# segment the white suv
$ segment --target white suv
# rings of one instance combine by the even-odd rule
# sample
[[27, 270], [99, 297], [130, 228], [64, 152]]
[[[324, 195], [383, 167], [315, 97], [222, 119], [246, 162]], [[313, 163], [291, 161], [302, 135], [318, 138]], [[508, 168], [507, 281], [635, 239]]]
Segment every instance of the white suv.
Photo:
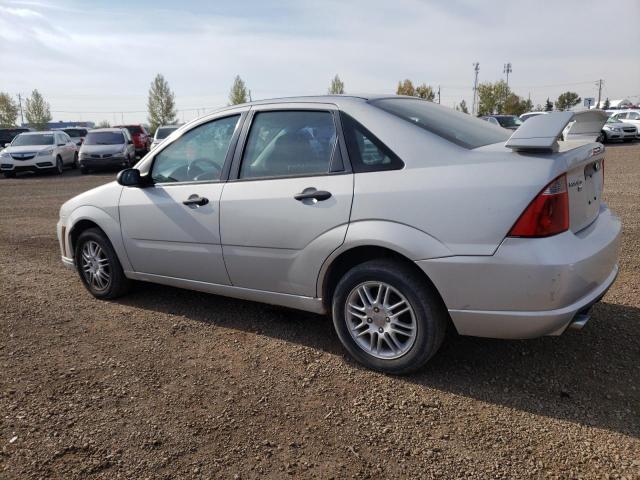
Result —
[[61, 131], [47, 131], [43, 132], [34, 132], [22, 133], [15, 137], [10, 144], [6, 144], [6, 148], [0, 153], [0, 169], [6, 178], [15, 177], [16, 173], [26, 171], [36, 172], [43, 171], [52, 171], [61, 174], [65, 165], [77, 168], [78, 164], [78, 150], [76, 145], [66, 133]]

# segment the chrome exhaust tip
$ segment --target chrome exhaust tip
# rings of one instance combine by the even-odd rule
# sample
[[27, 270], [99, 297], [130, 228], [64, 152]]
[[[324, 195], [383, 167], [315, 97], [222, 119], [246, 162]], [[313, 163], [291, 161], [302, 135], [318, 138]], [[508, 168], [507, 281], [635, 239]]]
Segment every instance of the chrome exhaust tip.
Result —
[[576, 315], [571, 323], [568, 328], [571, 330], [581, 330], [586, 324], [590, 319], [590, 315], [586, 313], [581, 313], [583, 314], [578, 314]]

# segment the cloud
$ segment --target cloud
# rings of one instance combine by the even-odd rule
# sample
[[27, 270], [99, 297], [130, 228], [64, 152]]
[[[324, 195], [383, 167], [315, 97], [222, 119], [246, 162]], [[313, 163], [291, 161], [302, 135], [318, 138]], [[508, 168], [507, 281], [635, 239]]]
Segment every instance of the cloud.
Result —
[[[60, 111], [118, 111], [145, 110], [147, 88], [156, 73], [163, 73], [176, 93], [178, 108], [202, 108], [224, 104], [235, 73], [244, 77], [255, 98], [325, 93], [332, 75], [340, 74], [348, 92], [393, 92], [399, 79], [407, 78], [441, 87], [443, 103], [451, 105], [464, 98], [470, 103], [473, 78], [472, 62], [480, 61], [480, 81], [494, 81], [502, 78], [502, 65], [507, 62], [514, 64], [510, 81], [517, 93], [538, 103], [571, 87], [582, 96], [594, 96], [596, 79], [605, 78], [605, 95], [611, 98], [640, 93], [640, 65], [635, 51], [640, 39], [635, 19], [640, 17], [640, 3], [634, 0], [621, 0], [616, 8], [627, 13], [616, 16], [604, 1], [494, 1], [490, 3], [462, 0], [444, 2], [411, 0], [381, 1], [321, 1], [237, 2], [117, 0], [87, 7], [85, 2], [62, 0], [54, 3], [28, 0], [0, 2], [0, 50], [4, 68], [0, 69], [0, 85], [11, 92], [27, 93], [35, 87], [45, 94], [59, 118], [77, 117]], [[599, 25], [614, 14], [616, 30], [605, 34]], [[144, 114], [129, 114], [130, 120], [144, 120]], [[85, 119], [99, 114], [86, 113]], [[572, 83], [568, 86], [546, 86]]]

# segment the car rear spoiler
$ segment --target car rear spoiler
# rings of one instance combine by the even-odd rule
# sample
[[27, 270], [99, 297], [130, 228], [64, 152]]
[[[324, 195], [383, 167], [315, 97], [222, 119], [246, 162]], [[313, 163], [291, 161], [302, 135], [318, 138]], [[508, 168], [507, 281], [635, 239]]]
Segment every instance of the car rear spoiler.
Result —
[[607, 113], [601, 110], [587, 110], [579, 112], [553, 112], [532, 117], [521, 125], [506, 142], [505, 146], [515, 151], [558, 151], [558, 140], [563, 136], [565, 140], [578, 140], [595, 141], [608, 117]]

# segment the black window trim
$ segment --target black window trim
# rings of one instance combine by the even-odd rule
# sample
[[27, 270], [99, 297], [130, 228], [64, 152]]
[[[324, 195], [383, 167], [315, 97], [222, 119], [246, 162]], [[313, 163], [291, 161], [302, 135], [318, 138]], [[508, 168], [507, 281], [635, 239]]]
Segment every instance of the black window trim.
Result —
[[[172, 186], [188, 185], [211, 184], [224, 183], [228, 180], [232, 162], [237, 143], [244, 125], [249, 110], [244, 111], [224, 112], [229, 114], [219, 116], [202, 122], [185, 131], [177, 138], [153, 152], [153, 156], [149, 164], [147, 172], [143, 175], [146, 183], [150, 186], [159, 186], [163, 187]], [[221, 174], [219, 179], [215, 180], [182, 181], [180, 182], [153, 182], [152, 173], [156, 158], [162, 151], [181, 139], [183, 135], [195, 129], [207, 124], [235, 116], [239, 116], [238, 121], [234, 130], [225, 158]]]
[[[239, 182], [262, 181], [285, 179], [306, 178], [321, 177], [335, 175], [352, 174], [351, 166], [346, 155], [346, 145], [342, 136], [342, 131], [339, 116], [339, 111], [335, 109], [329, 108], [324, 104], [317, 107], [309, 106], [287, 106], [286, 104], [278, 105], [275, 109], [273, 104], [269, 104], [267, 108], [256, 108], [252, 107], [245, 122], [239, 139], [237, 145], [228, 182]], [[284, 112], [282, 111], [308, 111], [325, 112], [331, 114], [336, 132], [337, 141], [333, 149], [331, 158], [329, 171], [324, 173], [256, 177], [240, 178], [240, 171], [249, 135], [255, 116], [259, 113]], [[336, 153], [338, 147], [341, 158], [341, 166], [336, 165], [338, 160]]]
[[[354, 173], [367, 173], [400, 170], [405, 169], [405, 163], [396, 153], [360, 122], [352, 116], [343, 111], [340, 111], [340, 117], [355, 123], [367, 138], [388, 157], [393, 161], [398, 163], [392, 168], [378, 168], [376, 167], [363, 169], [359, 162], [349, 156], [349, 162]], [[348, 148], [346, 142], [346, 134], [344, 134], [345, 140], [345, 149], [348, 155]], [[346, 132], [347, 127], [346, 125], [342, 127]]]

